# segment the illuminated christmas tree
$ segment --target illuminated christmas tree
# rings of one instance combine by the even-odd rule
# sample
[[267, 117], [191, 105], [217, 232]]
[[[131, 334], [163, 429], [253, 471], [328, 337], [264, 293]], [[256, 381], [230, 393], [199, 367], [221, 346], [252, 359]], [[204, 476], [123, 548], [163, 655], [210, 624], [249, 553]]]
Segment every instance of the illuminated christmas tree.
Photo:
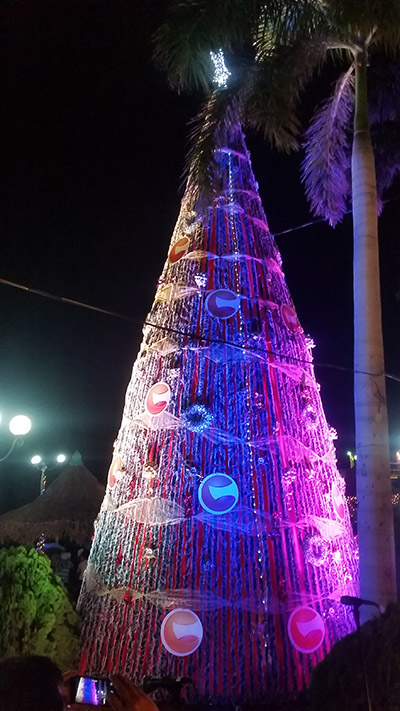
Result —
[[311, 669], [338, 639], [354, 629], [350, 610], [339, 602], [342, 595], [357, 595], [358, 557], [334, 450], [335, 432], [326, 422], [312, 363], [312, 340], [304, 335], [285, 282], [280, 255], [268, 227], [239, 122], [219, 130], [214, 158], [220, 190], [210, 207], [200, 209], [199, 190], [190, 177], [152, 309], [145, 324], [142, 344], [135, 362], [108, 479], [107, 493], [98, 520], [80, 604], [84, 620], [82, 669], [103, 673], [118, 670], [137, 681], [147, 674], [191, 677], [199, 695], [218, 702], [262, 698], [270, 693], [296, 691], [309, 683]]

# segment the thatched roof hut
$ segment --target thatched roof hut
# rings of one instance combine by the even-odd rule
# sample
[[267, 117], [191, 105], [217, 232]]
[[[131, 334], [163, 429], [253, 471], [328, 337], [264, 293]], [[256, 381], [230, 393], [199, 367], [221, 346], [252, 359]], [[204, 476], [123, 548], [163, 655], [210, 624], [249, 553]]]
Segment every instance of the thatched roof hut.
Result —
[[42, 495], [33, 502], [11, 511], [0, 516], [0, 543], [6, 543], [35, 544], [42, 534], [49, 540], [59, 538], [67, 538], [79, 545], [84, 546], [89, 545], [93, 534], [93, 522], [99, 511], [104, 495], [104, 487], [84, 465], [79, 452], [75, 452], [68, 465]]

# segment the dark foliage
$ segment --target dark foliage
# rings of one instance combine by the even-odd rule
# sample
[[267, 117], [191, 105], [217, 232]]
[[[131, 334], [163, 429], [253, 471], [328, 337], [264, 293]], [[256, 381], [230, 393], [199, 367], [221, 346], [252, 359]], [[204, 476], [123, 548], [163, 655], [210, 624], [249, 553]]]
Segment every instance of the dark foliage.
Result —
[[[318, 0], [219, 0], [173, 0], [166, 20], [155, 37], [157, 62], [166, 70], [171, 85], [179, 89], [202, 89], [210, 93], [213, 72], [209, 52], [223, 47], [231, 73], [228, 90], [212, 97], [201, 110], [191, 129], [188, 162], [193, 161], [193, 174], [209, 194], [212, 183], [213, 162], [212, 143], [219, 119], [224, 123], [235, 108], [243, 123], [262, 132], [271, 144], [287, 152], [297, 149], [301, 127], [298, 110], [301, 95], [313, 75], [329, 57], [349, 69], [360, 51], [365, 49], [370, 55], [371, 122], [376, 159], [378, 198], [382, 207], [382, 196], [400, 169], [396, 122], [399, 109], [392, 110], [400, 95], [397, 63], [388, 64], [388, 54], [394, 54], [400, 47], [400, 2], [396, 0], [384, 3], [379, 0], [336, 0], [322, 3]], [[306, 154], [303, 165], [303, 178], [313, 214], [326, 218], [332, 226], [342, 219], [350, 202], [350, 139], [352, 127], [353, 103], [352, 77], [336, 82], [334, 95], [319, 107], [305, 137]], [[375, 66], [379, 52], [384, 52], [389, 70], [387, 76], [382, 61]]]
[[364, 655], [366, 674], [371, 700], [371, 705], [374, 711], [399, 711], [400, 707], [400, 604], [391, 604], [381, 616], [368, 622], [361, 627], [360, 636], [356, 632], [344, 638], [335, 645], [332, 650], [314, 670], [310, 687], [310, 697], [312, 711], [365, 711], [367, 705], [361, 653]]
[[216, 163], [214, 157], [214, 152], [216, 144], [216, 133], [233, 122], [233, 114], [240, 110], [235, 88], [229, 90], [215, 91], [201, 109], [190, 125], [189, 138], [189, 145], [184, 177], [188, 177], [190, 184], [197, 189], [201, 185], [201, 189], [195, 197], [196, 201], [203, 200], [207, 205], [218, 191]]

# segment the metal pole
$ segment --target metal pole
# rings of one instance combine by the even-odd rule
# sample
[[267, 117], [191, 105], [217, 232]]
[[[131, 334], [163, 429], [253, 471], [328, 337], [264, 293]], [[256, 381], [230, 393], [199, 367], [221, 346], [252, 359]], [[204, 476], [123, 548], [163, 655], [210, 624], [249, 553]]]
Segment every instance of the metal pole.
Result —
[[[46, 485], [46, 476], [47, 464], [43, 463], [40, 469], [41, 473], [40, 480], [40, 496], [45, 493]], [[36, 544], [36, 551], [40, 552], [44, 552], [45, 537], [43, 532]]]
[[358, 645], [359, 653], [361, 660], [363, 677], [368, 711], [373, 711], [371, 701], [366, 670], [365, 660], [362, 642], [362, 638], [360, 624], [360, 614], [359, 605], [353, 605], [353, 611], [356, 624]]
[[380, 608], [378, 604], [372, 601], [352, 596], [343, 596], [339, 599], [341, 603], [352, 607], [357, 631], [358, 648], [361, 661], [365, 692], [367, 703], [368, 711], [373, 711], [372, 707], [367, 675], [366, 668], [360, 625], [360, 609], [361, 605], [368, 605], [377, 607], [380, 613]]
[[41, 495], [45, 492], [46, 486], [46, 475], [47, 465], [43, 464], [40, 470], [41, 470], [40, 485], [40, 495]]

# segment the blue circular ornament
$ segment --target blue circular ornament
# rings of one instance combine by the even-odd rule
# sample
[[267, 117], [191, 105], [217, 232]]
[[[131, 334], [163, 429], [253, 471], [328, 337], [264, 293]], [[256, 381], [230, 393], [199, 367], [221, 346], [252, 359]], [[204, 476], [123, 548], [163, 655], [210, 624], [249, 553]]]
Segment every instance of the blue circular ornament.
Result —
[[213, 413], [203, 404], [192, 404], [181, 414], [181, 419], [187, 428], [194, 432], [199, 433], [211, 426], [213, 421]]
[[239, 498], [239, 492], [237, 484], [232, 477], [224, 473], [214, 473], [206, 477], [199, 486], [199, 500], [203, 509], [209, 513], [219, 515], [229, 513], [236, 505]]

